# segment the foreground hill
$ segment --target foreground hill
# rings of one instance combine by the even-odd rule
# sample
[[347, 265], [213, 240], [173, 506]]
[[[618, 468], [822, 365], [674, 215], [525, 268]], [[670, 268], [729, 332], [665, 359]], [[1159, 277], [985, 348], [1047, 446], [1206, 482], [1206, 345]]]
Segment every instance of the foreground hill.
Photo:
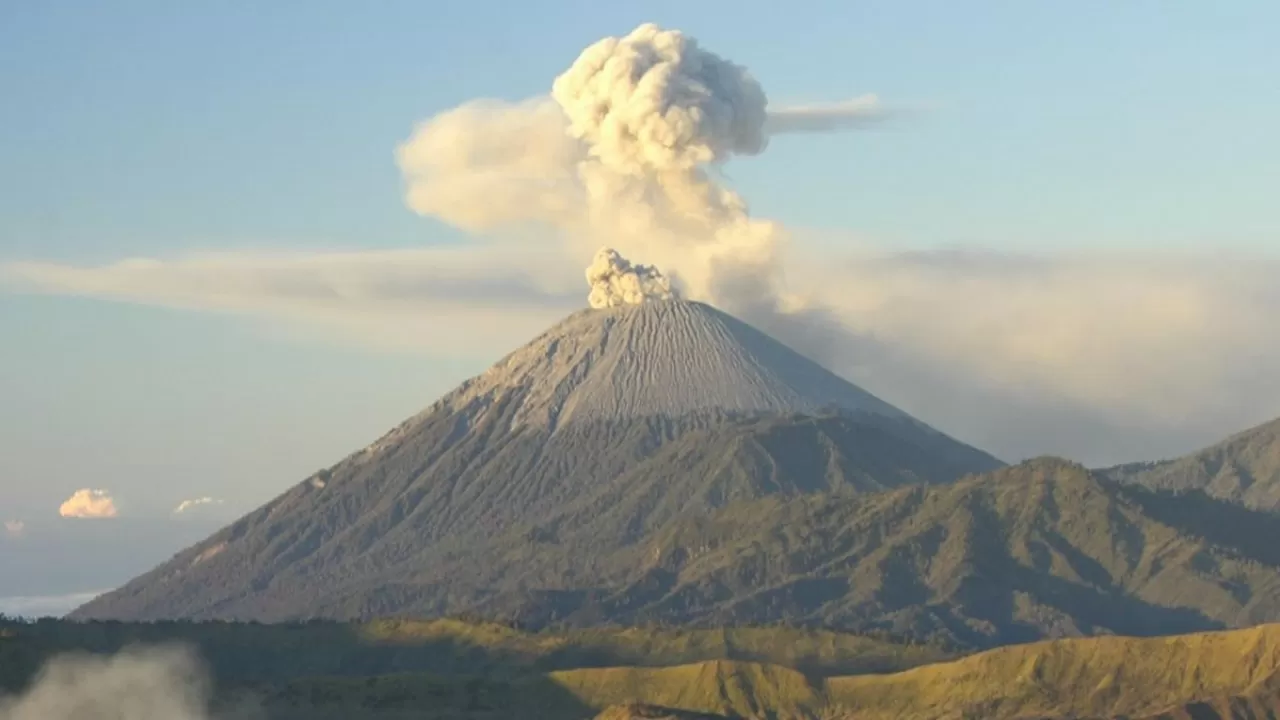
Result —
[[1157, 489], [1176, 491], [1200, 490], [1214, 497], [1243, 504], [1254, 509], [1280, 511], [1280, 418], [1233, 436], [1222, 442], [1183, 458], [1153, 463], [1138, 463], [1119, 466], [1103, 471], [1108, 477]]
[[490, 623], [444, 619], [428, 621], [384, 620], [358, 624], [327, 622], [279, 625], [227, 623], [83, 623], [51, 619], [32, 623], [0, 620], [0, 692], [17, 690], [30, 682], [49, 659], [69, 651], [113, 654], [130, 647], [179, 644], [196, 650], [220, 686], [235, 687], [250, 683], [278, 683], [309, 676], [359, 678], [408, 675], [512, 677], [574, 669], [617, 666], [660, 667], [719, 660], [760, 662], [794, 668], [816, 676], [896, 671], [953, 657], [941, 647], [893, 642], [888, 639], [827, 631], [777, 627], [748, 627], [695, 630], [651, 628], [610, 628], [532, 633]]
[[[1149, 635], [1246, 626], [1280, 618], [1280, 518], [1197, 495], [1155, 493], [1106, 481], [1075, 464], [1050, 457], [947, 485], [913, 487], [876, 494], [824, 494], [772, 498], [732, 504], [712, 514], [686, 517], [637, 546], [598, 561], [601, 567], [633, 568], [624, 575], [583, 577], [578, 585], [592, 590], [517, 594], [493, 599], [492, 612], [516, 615], [533, 624], [552, 621], [590, 623], [601, 617], [616, 621], [715, 624], [783, 619], [800, 624], [938, 638], [978, 647], [1052, 637], [1106, 633]], [[552, 548], [534, 544], [495, 567], [494, 572], [535, 573]]]
[[[742, 322], [703, 304], [671, 301], [576, 313], [360, 452], [298, 484], [276, 499], [131, 583], [83, 607], [74, 617], [116, 619], [207, 618], [273, 620], [451, 614], [474, 609], [488, 598], [522, 589], [499, 575], [477, 580], [473, 571], [530, 543], [581, 543], [595, 555], [631, 544], [684, 515], [700, 513], [742, 500], [834, 490], [871, 492], [918, 483], [943, 483], [1000, 466], [1001, 462], [932, 429]], [[582, 555], [548, 549], [544, 587], [577, 587]], [[514, 526], [524, 534], [493, 541]]]
[[167, 645], [175, 641], [192, 642], [207, 660], [218, 688], [213, 710], [253, 708], [262, 720], [434, 720], [496, 720], [514, 717], [550, 720], [773, 718], [888, 720], [1067, 718], [1174, 720], [1259, 720], [1273, 717], [1280, 704], [1280, 626], [1157, 638], [1107, 637], [1058, 640], [1005, 647], [950, 660], [937, 649], [828, 632], [775, 628], [744, 628], [688, 631], [629, 628], [530, 633], [494, 625], [448, 621], [417, 622], [385, 621], [362, 625], [319, 623], [283, 626], [215, 623], [118, 624], [47, 621], [38, 624], [0, 623], [0, 697], [27, 684], [45, 658], [72, 649], [111, 653], [139, 642]]
[[[895, 674], [820, 677], [769, 664], [722, 660], [672, 667], [620, 667], [558, 671], [542, 676], [464, 685], [408, 676], [349, 681], [300, 680], [275, 689], [266, 698], [266, 704], [282, 717], [345, 717], [408, 717], [418, 707], [418, 717], [498, 718], [512, 716], [564, 720], [587, 717], [605, 708], [606, 717], [678, 716], [683, 712], [715, 717], [852, 718], [859, 720], [933, 720], [945, 718], [1011, 719], [1016, 718], [1174, 718], [1257, 720], [1273, 716], [1280, 701], [1280, 626], [1266, 626], [1240, 631], [1145, 639], [1114, 637], [1062, 640], [997, 649], [951, 662], [923, 666]], [[330, 704], [323, 709], [307, 702], [310, 697], [323, 697]]]

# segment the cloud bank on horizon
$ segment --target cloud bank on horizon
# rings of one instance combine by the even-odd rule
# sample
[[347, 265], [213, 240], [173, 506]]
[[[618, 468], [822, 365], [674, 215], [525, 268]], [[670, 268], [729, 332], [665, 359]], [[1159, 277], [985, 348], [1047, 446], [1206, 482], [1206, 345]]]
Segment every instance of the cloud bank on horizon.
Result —
[[110, 493], [104, 489], [92, 489], [86, 488], [75, 491], [59, 508], [59, 515], [64, 518], [85, 519], [93, 519], [114, 518], [118, 516], [118, 510]]
[[[465, 355], [502, 353], [582, 303], [580, 262], [603, 244], [663, 272], [673, 291], [718, 305], [773, 334], [926, 421], [1008, 459], [1052, 451], [1094, 463], [1164, 456], [1278, 414], [1280, 388], [1263, 380], [1280, 364], [1280, 343], [1269, 322], [1280, 309], [1280, 257], [1102, 252], [1031, 255], [960, 249], [920, 252], [844, 241], [845, 251], [817, 250], [804, 235], [749, 214], [745, 199], [719, 181], [719, 165], [767, 150], [770, 135], [858, 129], [890, 117], [875, 95], [827, 105], [775, 109], [746, 69], [709, 52], [680, 32], [644, 25], [631, 33], [592, 44], [551, 86], [550, 94], [518, 102], [475, 100], [423, 121], [397, 150], [408, 208], [466, 230], [478, 238], [471, 246], [398, 251], [197, 254], [169, 259], [135, 259], [94, 267], [28, 262], [0, 266], [0, 278], [20, 289], [243, 314], [379, 347]], [[460, 330], [476, 342], [469, 348], [442, 348], [425, 340]]]

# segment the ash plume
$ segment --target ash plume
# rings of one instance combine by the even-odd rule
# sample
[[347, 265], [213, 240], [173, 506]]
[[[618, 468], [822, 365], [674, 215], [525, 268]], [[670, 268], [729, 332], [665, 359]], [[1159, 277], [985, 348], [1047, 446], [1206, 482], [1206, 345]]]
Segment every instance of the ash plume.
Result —
[[672, 300], [676, 297], [669, 280], [656, 267], [631, 263], [614, 249], [602, 248], [596, 255], [584, 274], [590, 288], [588, 299], [590, 307], [599, 309], [613, 306], [639, 304], [650, 301]]
[[[567, 257], [592, 253], [604, 237], [624, 256], [641, 256], [680, 277], [684, 296], [709, 302], [784, 336], [817, 337], [808, 329], [820, 308], [784, 286], [782, 253], [787, 235], [779, 224], [751, 216], [744, 198], [722, 183], [716, 169], [736, 156], [758, 154], [766, 149], [771, 130], [768, 100], [761, 86], [745, 68], [702, 48], [694, 38], [647, 23], [624, 36], [605, 38], [590, 46], [552, 84], [550, 96], [513, 104], [494, 101], [472, 102], [423, 122], [396, 153], [406, 183], [405, 200], [411, 209], [475, 233], [561, 244]], [[855, 113], [848, 107], [773, 113], [772, 132], [841, 129]], [[787, 332], [794, 320], [807, 327]], [[797, 349], [817, 355], [815, 348], [802, 345]]]
[[203, 667], [192, 652], [180, 647], [129, 648], [113, 656], [65, 655], [50, 660], [25, 692], [15, 697], [0, 697], [0, 720], [205, 720], [209, 718], [210, 684]]

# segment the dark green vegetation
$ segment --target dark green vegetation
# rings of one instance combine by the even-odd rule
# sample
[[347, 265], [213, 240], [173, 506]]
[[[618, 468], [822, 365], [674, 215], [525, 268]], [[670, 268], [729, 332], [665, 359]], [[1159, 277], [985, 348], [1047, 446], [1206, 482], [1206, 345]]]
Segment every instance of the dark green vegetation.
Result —
[[500, 677], [511, 677], [569, 669], [617, 666], [670, 666], [714, 660], [747, 661], [782, 665], [818, 675], [890, 672], [944, 659], [951, 655], [939, 646], [897, 643], [882, 638], [778, 627], [689, 630], [653, 628], [598, 628], [557, 632], [524, 632], [497, 624], [446, 619], [427, 621], [389, 620], [352, 624], [325, 621], [271, 625], [252, 623], [198, 622], [126, 623], [112, 622], [76, 622], [48, 619], [35, 622], [0, 622], [0, 686], [13, 690], [25, 683], [48, 658], [63, 652], [113, 653], [134, 644], [182, 643], [198, 649], [220, 683], [233, 685], [314, 676], [366, 677], [412, 673]]
[[514, 717], [551, 720], [663, 718], [857, 718], [861, 720], [924, 720], [936, 718], [1181, 718], [1253, 720], [1273, 717], [1280, 700], [1280, 625], [1220, 633], [1142, 639], [1115, 637], [1065, 640], [1012, 646], [948, 661], [937, 648], [898, 645], [864, 637], [778, 628], [689, 631], [626, 629], [525, 633], [500, 626], [453, 621], [372, 623], [358, 626], [323, 623], [284, 626], [172, 623], [144, 625], [47, 621], [36, 624], [0, 624], [0, 683], [13, 690], [25, 685], [42, 659], [71, 647], [107, 653], [135, 642], [192, 642], [209, 660], [221, 704], [259, 707], [265, 720], [442, 718], [484, 720]]
[[1262, 510], [1280, 511], [1280, 418], [1235, 435], [1220, 443], [1183, 458], [1153, 463], [1138, 463], [1111, 468], [1102, 472], [1109, 477], [1153, 488], [1180, 492], [1199, 489], [1214, 497]]
[[1155, 493], [1102, 480], [1076, 464], [1043, 458], [945, 486], [905, 488], [871, 496], [816, 495], [736, 504], [710, 516], [689, 518], [652, 539], [626, 585], [568, 614], [591, 612], [628, 622], [656, 619], [714, 623], [761, 620], [779, 615], [797, 623], [863, 630], [875, 628], [916, 637], [939, 637], [974, 647], [1051, 637], [1103, 633], [1146, 635], [1251, 625], [1280, 618], [1280, 519], [1196, 494]]

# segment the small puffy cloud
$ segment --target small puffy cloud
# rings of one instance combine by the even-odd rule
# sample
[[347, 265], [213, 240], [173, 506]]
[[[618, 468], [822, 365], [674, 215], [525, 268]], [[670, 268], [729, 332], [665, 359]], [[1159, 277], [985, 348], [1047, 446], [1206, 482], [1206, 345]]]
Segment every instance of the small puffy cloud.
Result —
[[59, 515], [65, 518], [113, 518], [118, 516], [118, 510], [113, 499], [107, 490], [99, 489], [79, 489], [59, 507]]
[[27, 527], [24, 522], [19, 520], [10, 520], [3, 523], [4, 531], [6, 536], [13, 538], [17, 538], [23, 536]]
[[190, 511], [201, 506], [212, 505], [221, 505], [224, 501], [207, 496], [199, 498], [184, 500], [173, 510], [173, 515], [180, 515]]

